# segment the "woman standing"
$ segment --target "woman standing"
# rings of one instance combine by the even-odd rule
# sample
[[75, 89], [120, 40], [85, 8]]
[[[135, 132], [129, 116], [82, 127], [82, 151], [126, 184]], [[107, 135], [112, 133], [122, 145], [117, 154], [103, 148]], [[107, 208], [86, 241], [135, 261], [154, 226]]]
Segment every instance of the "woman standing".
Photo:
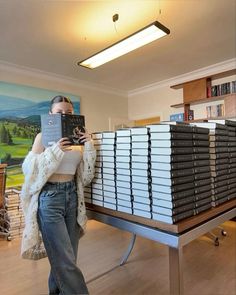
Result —
[[[87, 218], [86, 216], [83, 192], [83, 187], [92, 181], [94, 174], [94, 168], [96, 157], [96, 152], [91, 141], [90, 135], [86, 132], [81, 134], [81, 141], [84, 142], [84, 147], [78, 146], [70, 146], [70, 142], [68, 138], [62, 138], [52, 146], [45, 148], [42, 144], [40, 132], [36, 137], [32, 149], [26, 157], [22, 166], [23, 172], [25, 176], [25, 181], [23, 185], [21, 195], [22, 205], [25, 217], [25, 227], [22, 239], [22, 247], [21, 252], [23, 258], [34, 259], [39, 259], [48, 256], [51, 267], [48, 283], [49, 287], [49, 294], [73, 295], [82, 294], [89, 294], [82, 273], [76, 264], [79, 239], [84, 231]], [[51, 104], [50, 113], [74, 114], [73, 105], [69, 98], [62, 96], [57, 96], [52, 99]]]

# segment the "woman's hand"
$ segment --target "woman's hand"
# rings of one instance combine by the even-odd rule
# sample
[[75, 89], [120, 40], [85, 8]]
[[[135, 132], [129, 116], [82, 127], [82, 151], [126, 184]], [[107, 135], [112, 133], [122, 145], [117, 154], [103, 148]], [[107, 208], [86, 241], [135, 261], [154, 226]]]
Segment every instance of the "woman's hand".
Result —
[[69, 138], [65, 137], [63, 138], [61, 138], [57, 143], [60, 149], [65, 152], [66, 151], [72, 150], [70, 146], [71, 146], [71, 140], [70, 142]]
[[82, 131], [79, 132], [80, 136], [80, 142], [83, 143], [87, 142], [91, 140], [91, 136], [88, 132], [86, 128], [85, 131], [86, 132], [80, 132]]

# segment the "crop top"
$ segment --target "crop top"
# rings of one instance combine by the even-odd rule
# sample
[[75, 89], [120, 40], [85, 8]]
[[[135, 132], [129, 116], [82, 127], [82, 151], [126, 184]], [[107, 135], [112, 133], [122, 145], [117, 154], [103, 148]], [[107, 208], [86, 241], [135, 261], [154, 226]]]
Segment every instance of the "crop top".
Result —
[[79, 164], [82, 159], [82, 154], [81, 150], [76, 148], [77, 147], [73, 147], [73, 149], [69, 151], [64, 152], [63, 158], [62, 159], [57, 169], [54, 173], [57, 174], [64, 174], [75, 175], [76, 170]]

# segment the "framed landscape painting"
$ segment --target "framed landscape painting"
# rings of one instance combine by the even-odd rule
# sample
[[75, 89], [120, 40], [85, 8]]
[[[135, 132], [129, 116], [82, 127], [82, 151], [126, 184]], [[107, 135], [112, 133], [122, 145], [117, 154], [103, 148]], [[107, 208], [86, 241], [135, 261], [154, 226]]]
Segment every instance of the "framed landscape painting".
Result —
[[0, 82], [0, 163], [7, 163], [7, 188], [20, 188], [23, 181], [23, 177], [21, 169], [22, 162], [32, 146], [33, 141], [37, 133], [40, 132], [40, 115], [49, 112], [50, 104], [50, 100], [57, 95], [63, 95], [68, 97], [72, 100], [76, 114], [80, 114], [80, 97], [71, 94], [54, 91], [10, 83]]

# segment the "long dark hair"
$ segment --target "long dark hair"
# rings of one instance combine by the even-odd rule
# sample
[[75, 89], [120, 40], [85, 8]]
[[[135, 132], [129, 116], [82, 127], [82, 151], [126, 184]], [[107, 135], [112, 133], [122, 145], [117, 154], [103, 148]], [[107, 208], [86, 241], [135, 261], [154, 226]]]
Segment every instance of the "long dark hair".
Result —
[[62, 102], [66, 102], [71, 104], [73, 108], [73, 104], [71, 100], [70, 99], [70, 98], [60, 95], [55, 96], [51, 101], [50, 104], [50, 111], [52, 111], [52, 108], [53, 104]]

